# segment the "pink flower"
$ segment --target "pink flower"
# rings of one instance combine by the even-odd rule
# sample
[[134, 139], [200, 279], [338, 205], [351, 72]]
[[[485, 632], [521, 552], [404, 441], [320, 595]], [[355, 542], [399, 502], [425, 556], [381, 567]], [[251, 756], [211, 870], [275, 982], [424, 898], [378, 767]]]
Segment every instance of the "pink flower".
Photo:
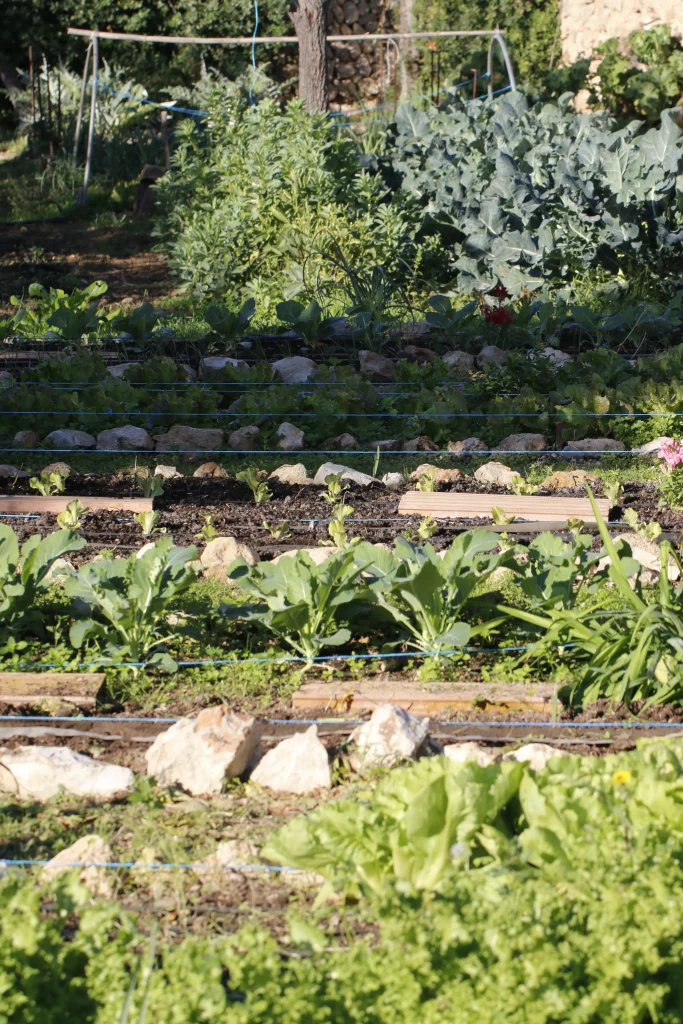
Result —
[[658, 457], [664, 461], [669, 472], [671, 472], [679, 465], [683, 464], [683, 442], [674, 440], [673, 438], [664, 438], [658, 451]]

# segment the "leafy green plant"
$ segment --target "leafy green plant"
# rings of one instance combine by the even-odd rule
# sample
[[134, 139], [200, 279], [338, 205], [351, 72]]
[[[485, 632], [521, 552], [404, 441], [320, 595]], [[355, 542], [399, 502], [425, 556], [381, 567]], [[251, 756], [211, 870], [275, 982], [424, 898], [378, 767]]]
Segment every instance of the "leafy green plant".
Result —
[[623, 486], [621, 481], [615, 480], [613, 481], [605, 482], [603, 485], [603, 490], [606, 497], [610, 501], [612, 505], [619, 505], [623, 496]]
[[381, 609], [404, 631], [408, 645], [418, 650], [440, 653], [453, 647], [463, 647], [476, 635], [488, 635], [500, 621], [491, 620], [473, 626], [462, 620], [466, 606], [473, 601], [475, 589], [499, 568], [516, 566], [512, 551], [495, 551], [499, 542], [495, 534], [485, 530], [475, 530], [460, 534], [441, 559], [429, 543], [419, 548], [401, 537], [397, 538], [393, 552], [367, 543], [360, 543], [355, 549], [358, 564], [363, 566], [371, 595]]
[[671, 508], [676, 509], [683, 507], [683, 470], [680, 466], [672, 469], [671, 471], [664, 473], [659, 482], [661, 498], [660, 499], [660, 505]]
[[251, 491], [255, 504], [259, 505], [270, 502], [272, 496], [272, 492], [264, 481], [265, 473], [254, 469], [249, 469], [236, 473], [236, 479], [246, 484]]
[[491, 514], [494, 525], [499, 526], [505, 526], [509, 525], [515, 521], [516, 517], [515, 515], [510, 515], [506, 514], [502, 507], [494, 506], [491, 510]]
[[432, 516], [429, 515], [421, 517], [416, 532], [418, 540], [424, 542], [430, 539], [439, 528], [437, 521]]
[[364, 567], [355, 547], [345, 547], [317, 566], [305, 550], [281, 557], [276, 564], [262, 561], [251, 567], [241, 558], [236, 559], [228, 569], [228, 577], [261, 603], [255, 605], [230, 607], [226, 612], [232, 617], [260, 623], [299, 654], [309, 659], [316, 657], [324, 647], [346, 644], [351, 638], [351, 631], [338, 623], [349, 617], [365, 590], [358, 578]]
[[289, 523], [286, 521], [276, 524], [270, 525], [264, 519], [261, 526], [267, 531], [268, 531], [274, 541], [279, 543], [280, 542], [288, 539], [292, 536], [292, 532]]
[[635, 509], [629, 508], [624, 511], [624, 519], [632, 530], [652, 542], [656, 541], [662, 532], [662, 528], [660, 524], [654, 521], [645, 524], [640, 522], [640, 517]]
[[66, 338], [78, 340], [82, 334], [91, 332], [99, 326], [99, 322], [105, 315], [99, 306], [99, 300], [107, 290], [107, 283], [99, 279], [83, 289], [76, 288], [69, 294], [61, 289], [47, 289], [37, 282], [32, 283], [28, 290], [28, 301], [15, 295], [11, 296], [10, 302], [24, 311], [21, 320], [21, 333], [30, 336], [36, 336], [44, 330], [46, 325], [56, 327]]
[[323, 322], [323, 312], [317, 300], [313, 299], [306, 305], [295, 300], [290, 300], [279, 303], [276, 307], [276, 312], [279, 320], [285, 324], [290, 329], [295, 331], [306, 341], [312, 345], [317, 344]]
[[255, 314], [255, 300], [251, 297], [242, 306], [238, 313], [233, 312], [224, 306], [218, 305], [211, 305], [204, 311], [204, 318], [214, 332], [220, 336], [222, 340], [229, 343], [237, 340], [244, 335]]
[[168, 632], [166, 617], [171, 603], [192, 584], [196, 577], [191, 564], [198, 556], [195, 547], [176, 548], [170, 538], [162, 538], [149, 551], [132, 555], [128, 558], [86, 563], [77, 573], [65, 582], [67, 596], [80, 599], [92, 608], [91, 617], [76, 620], [71, 627], [70, 641], [78, 650], [88, 641], [95, 641], [103, 649], [98, 658], [102, 664], [130, 661], [135, 672], [140, 662], [167, 671], [176, 671], [177, 665], [165, 647], [181, 634]]
[[112, 325], [119, 330], [128, 334], [141, 345], [148, 338], [158, 321], [163, 315], [160, 311], [156, 310], [150, 302], [144, 302], [126, 315], [118, 314], [113, 320]]
[[522, 478], [521, 476], [514, 477], [509, 485], [514, 494], [519, 496], [526, 495], [532, 495], [538, 493], [539, 487], [530, 483]]
[[334, 506], [339, 504], [345, 492], [349, 490], [349, 483], [342, 483], [342, 479], [343, 473], [337, 474], [327, 474], [325, 481], [327, 490], [321, 494], [322, 499], [328, 504]]
[[163, 480], [161, 476], [154, 474], [150, 474], [146, 476], [138, 475], [138, 480], [144, 497], [153, 499], [162, 496], [164, 492]]
[[147, 510], [133, 515], [133, 519], [140, 526], [144, 536], [150, 536], [156, 533], [166, 533], [165, 529], [158, 529], [157, 525], [162, 517], [158, 511], [153, 511]]
[[214, 539], [218, 536], [218, 532], [215, 526], [215, 518], [209, 514], [204, 516], [204, 524], [196, 537], [201, 539], [207, 543]]
[[429, 304], [432, 308], [426, 313], [425, 318], [429, 324], [448, 335], [454, 334], [477, 314], [478, 304], [476, 300], [471, 301], [460, 308], [454, 309], [448, 296], [442, 295], [434, 295], [429, 298]]
[[428, 469], [419, 478], [416, 484], [416, 490], [423, 492], [436, 492], [435, 472], [433, 468]]
[[39, 595], [50, 585], [50, 569], [55, 561], [86, 546], [85, 538], [68, 530], [56, 531], [43, 539], [38, 535], [34, 535], [20, 547], [14, 531], [5, 524], [0, 524], [0, 629], [3, 635], [11, 634], [16, 637], [27, 631], [39, 636], [44, 636], [43, 614], [38, 604]]
[[52, 496], [58, 494], [64, 493], [67, 475], [59, 472], [51, 472], [47, 473], [43, 472], [39, 477], [32, 477], [29, 481], [29, 486], [43, 496]]
[[341, 546], [347, 543], [348, 539], [346, 528], [346, 520], [353, 515], [354, 509], [352, 506], [342, 503], [332, 506], [332, 513], [333, 517], [331, 521], [328, 525], [328, 533], [333, 544], [337, 546]]
[[61, 529], [79, 529], [81, 525], [82, 517], [90, 510], [83, 506], [78, 498], [67, 503], [65, 510], [56, 516], [56, 520]]

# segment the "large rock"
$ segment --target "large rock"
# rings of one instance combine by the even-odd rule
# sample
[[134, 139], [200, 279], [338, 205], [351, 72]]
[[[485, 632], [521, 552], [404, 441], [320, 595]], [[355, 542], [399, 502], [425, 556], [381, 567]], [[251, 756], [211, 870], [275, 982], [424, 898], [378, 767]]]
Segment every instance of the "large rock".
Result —
[[572, 470], [568, 471], [556, 471], [545, 478], [540, 485], [543, 489], [555, 490], [567, 488], [572, 488], [583, 487], [586, 482], [592, 482], [597, 478], [593, 475], [583, 470]]
[[28, 473], [11, 464], [0, 464], [0, 478], [10, 478], [15, 479], [28, 477]]
[[514, 481], [522, 479], [520, 474], [505, 465], [494, 461], [486, 463], [478, 468], [473, 474], [474, 478], [478, 483], [489, 484], [495, 484], [503, 486], [511, 486]]
[[454, 350], [441, 357], [448, 369], [449, 375], [453, 373], [466, 372], [471, 371], [474, 367], [475, 360], [472, 354], [459, 350]]
[[564, 447], [564, 452], [576, 455], [607, 451], [625, 451], [625, 446], [623, 442], [608, 438], [586, 438], [581, 440], [571, 441]]
[[430, 365], [434, 363], [437, 357], [435, 352], [428, 348], [412, 345], [408, 345], [401, 354], [401, 356], [420, 365]]
[[495, 345], [490, 345], [482, 348], [476, 358], [478, 366], [483, 367], [491, 365], [496, 365], [500, 366], [504, 364], [507, 358], [506, 352]]
[[352, 482], [362, 487], [367, 487], [373, 484], [381, 482], [376, 478], [364, 473], [357, 471], [346, 466], [330, 462], [326, 462], [320, 466], [315, 475], [313, 481], [314, 485], [325, 486], [326, 482], [328, 476], [340, 474], [343, 480]]
[[232, 536], [219, 536], [208, 542], [200, 557], [201, 563], [209, 576], [224, 578], [225, 572], [234, 559], [241, 556], [250, 565], [254, 565], [257, 560], [256, 554], [249, 546], [238, 541]]
[[201, 464], [194, 472], [192, 477], [199, 478], [228, 478], [228, 472], [215, 462], [211, 461]]
[[285, 421], [281, 423], [277, 430], [277, 436], [281, 438], [277, 446], [286, 450], [301, 450], [304, 446], [304, 431], [297, 427], [291, 423]]
[[46, 436], [43, 443], [47, 446], [57, 449], [94, 449], [96, 446], [96, 440], [94, 436], [84, 431], [67, 429], [57, 429]]
[[177, 468], [170, 465], [160, 464], [155, 467], [154, 476], [158, 476], [163, 479], [170, 480], [181, 478], [182, 474], [178, 472]]
[[230, 433], [228, 439], [228, 445], [231, 450], [244, 451], [248, 451], [255, 450], [258, 446], [260, 439], [260, 430], [257, 425], [253, 424], [243, 426]]
[[97, 449], [102, 450], [154, 450], [154, 441], [145, 429], [132, 425], [101, 431], [97, 437]]
[[14, 436], [14, 446], [24, 448], [36, 448], [40, 441], [39, 435], [35, 432], [30, 430], [20, 430]]
[[488, 445], [477, 437], [472, 437], [457, 441], [449, 441], [447, 447], [448, 451], [454, 454], [458, 454], [481, 451], [489, 451]]
[[657, 455], [661, 447], [665, 443], [670, 442], [671, 438], [669, 437], [661, 436], [631, 450], [639, 454], [648, 454]]
[[66, 463], [62, 461], [59, 461], [49, 464], [42, 469], [40, 473], [57, 473], [66, 478], [70, 475], [72, 471], [70, 466]]
[[258, 743], [258, 731], [255, 718], [233, 713], [224, 705], [203, 709], [195, 719], [183, 718], [157, 737], [145, 755], [148, 773], [163, 787], [178, 785], [194, 796], [220, 793], [225, 779], [239, 776], [245, 771]]
[[378, 378], [389, 381], [394, 380], [394, 362], [389, 358], [380, 354], [367, 350], [360, 350], [358, 354], [359, 360], [360, 372], [367, 376]]
[[[618, 549], [623, 541], [631, 548], [632, 557], [649, 573], [659, 575], [661, 567], [661, 555], [659, 545], [643, 536], [634, 532], [624, 532], [615, 539]], [[679, 580], [680, 575], [677, 564], [671, 556], [668, 562], [668, 576], [671, 581]], [[609, 556], [605, 556], [599, 563], [601, 568], [610, 564], [611, 560]]]
[[428, 735], [430, 723], [429, 719], [419, 717], [407, 711], [386, 703], [378, 706], [373, 713], [370, 720], [354, 730], [350, 738], [356, 745], [356, 751], [351, 760], [352, 767], [356, 769], [378, 766], [391, 766], [403, 760], [414, 758], [419, 752]]
[[207, 379], [217, 374], [227, 366], [237, 370], [248, 369], [248, 364], [246, 361], [226, 356], [211, 356], [202, 358], [199, 365], [199, 375], [200, 379]]
[[551, 364], [557, 367], [561, 367], [573, 361], [572, 356], [558, 349], [548, 346], [542, 350], [541, 354], [544, 358], [548, 359]]
[[473, 760], [477, 762], [480, 767], [485, 767], [493, 763], [497, 760], [497, 755], [490, 749], [474, 741], [465, 741], [453, 744], [446, 745], [443, 750], [443, 755], [451, 761], [462, 764]]
[[45, 802], [58, 793], [60, 786], [71, 794], [90, 798], [94, 800], [107, 800], [131, 788], [133, 784], [133, 773], [129, 768], [94, 760], [67, 747], [31, 746], [22, 746], [12, 749], [0, 748], [0, 791], [11, 793], [20, 797]]
[[441, 468], [425, 463], [417, 467], [410, 475], [410, 480], [419, 481], [422, 476], [429, 475], [433, 477], [435, 484], [450, 483], [454, 482], [462, 478], [463, 474], [459, 469], [455, 468], [451, 469]]
[[192, 427], [180, 425], [174, 425], [165, 435], [154, 435], [157, 451], [171, 451], [177, 449], [193, 451], [198, 450], [215, 450], [222, 447], [225, 435], [221, 429]]
[[290, 356], [272, 363], [272, 367], [275, 373], [276, 377], [285, 383], [302, 383], [307, 381], [319, 371], [320, 367], [313, 360], [306, 357], [298, 356]]
[[504, 754], [502, 760], [506, 761], [511, 760], [527, 764], [534, 771], [542, 771], [553, 757], [563, 756], [563, 752], [548, 744], [532, 742], [524, 745], [516, 750], [508, 753]]
[[123, 378], [126, 372], [129, 368], [141, 365], [139, 361], [130, 361], [112, 365], [107, 367], [108, 374], [116, 378]]
[[92, 895], [105, 899], [110, 899], [113, 893], [109, 878], [109, 870], [102, 865], [110, 864], [114, 859], [110, 845], [98, 834], [90, 834], [82, 837], [70, 846], [62, 850], [45, 865], [41, 873], [42, 881], [50, 881], [65, 872], [73, 871], [80, 866], [79, 881], [89, 889]]
[[318, 446], [319, 450], [337, 451], [346, 449], [351, 450], [357, 448], [358, 442], [356, 438], [347, 431], [341, 434], [330, 438]]
[[438, 451], [440, 446], [425, 435], [420, 435], [415, 438], [407, 441], [402, 444], [401, 449], [403, 451]]
[[385, 439], [381, 440], [374, 440], [368, 443], [368, 448], [374, 450], [379, 449], [380, 453], [385, 452], [393, 451], [400, 448], [400, 441], [393, 439]]
[[496, 445], [494, 451], [509, 452], [525, 451], [523, 452], [539, 451], [546, 448], [546, 443], [544, 435], [539, 433], [518, 433], [509, 435]]
[[308, 475], [306, 468], [304, 464], [286, 464], [279, 467], [270, 473], [268, 479], [292, 486], [305, 486], [310, 485], [314, 482]]
[[265, 754], [251, 775], [251, 781], [274, 791], [301, 794], [308, 793], [322, 788], [331, 789], [331, 779], [328, 755], [326, 749], [317, 736], [317, 727], [313, 724], [304, 732], [298, 733], [282, 741], [274, 748]]

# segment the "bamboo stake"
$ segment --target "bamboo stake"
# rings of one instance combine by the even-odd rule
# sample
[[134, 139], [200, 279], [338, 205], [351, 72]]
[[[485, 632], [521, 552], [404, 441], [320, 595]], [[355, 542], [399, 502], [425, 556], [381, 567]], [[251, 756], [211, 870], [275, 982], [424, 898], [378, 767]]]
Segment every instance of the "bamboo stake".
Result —
[[[250, 45], [254, 42], [260, 44], [270, 44], [285, 43], [298, 44], [297, 36], [247, 37], [194, 37], [149, 35], [98, 31], [96, 37], [117, 40], [125, 40], [152, 43], [205, 45]], [[382, 33], [354, 35], [330, 35], [326, 37], [327, 42], [370, 41], [379, 40], [451, 37], [489, 36], [501, 35], [505, 32], [502, 28], [494, 30], [446, 30], [427, 32]], [[68, 27], [67, 31], [69, 35], [93, 37], [93, 30]]]
[[99, 54], [98, 34], [93, 33], [92, 38], [92, 88], [87, 151], [81, 200], [84, 205], [87, 200], [87, 192], [91, 167], [95, 125], [97, 98], [97, 81]]
[[78, 148], [82, 124], [88, 73], [88, 67], [92, 50], [92, 39], [87, 48], [82, 79], [79, 105], [75, 129], [73, 151], [73, 163], [76, 165]]

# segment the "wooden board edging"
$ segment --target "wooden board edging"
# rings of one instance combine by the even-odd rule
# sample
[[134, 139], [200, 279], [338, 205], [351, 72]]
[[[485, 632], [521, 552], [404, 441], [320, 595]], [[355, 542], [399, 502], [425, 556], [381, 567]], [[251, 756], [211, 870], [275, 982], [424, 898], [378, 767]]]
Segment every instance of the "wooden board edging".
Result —
[[348, 711], [373, 710], [382, 703], [390, 703], [397, 707], [422, 715], [441, 714], [447, 709], [454, 711], [469, 711], [473, 709], [494, 708], [501, 711], [539, 711], [547, 714], [551, 712], [554, 701], [559, 702], [556, 687], [548, 684], [456, 684], [440, 690], [421, 689], [414, 685], [397, 683], [377, 683], [361, 680], [352, 687], [329, 683], [313, 682], [305, 684], [291, 697], [291, 708], [333, 711]]
[[31, 705], [47, 700], [58, 700], [84, 707], [93, 707], [96, 703], [97, 694], [105, 680], [105, 673], [85, 672], [66, 673], [52, 672], [0, 672], [0, 703], [15, 705]]
[[[593, 525], [596, 521], [590, 502], [587, 498], [569, 498], [507, 495], [466, 494], [454, 492], [428, 492], [410, 491], [402, 496], [398, 508], [398, 515], [430, 515], [436, 518], [490, 518], [492, 507], [502, 508], [506, 515], [514, 515], [517, 520], [544, 521], [566, 524], [568, 519], [580, 519]], [[607, 521], [611, 505], [608, 499], [597, 499], [596, 503], [601, 516]]]
[[40, 514], [47, 513], [58, 514], [65, 510], [69, 502], [78, 500], [88, 511], [128, 511], [138, 513], [153, 510], [153, 499], [144, 497], [118, 498], [79, 496], [67, 496], [61, 495], [48, 497], [39, 495], [1, 495], [0, 500], [0, 513], [13, 513]]

